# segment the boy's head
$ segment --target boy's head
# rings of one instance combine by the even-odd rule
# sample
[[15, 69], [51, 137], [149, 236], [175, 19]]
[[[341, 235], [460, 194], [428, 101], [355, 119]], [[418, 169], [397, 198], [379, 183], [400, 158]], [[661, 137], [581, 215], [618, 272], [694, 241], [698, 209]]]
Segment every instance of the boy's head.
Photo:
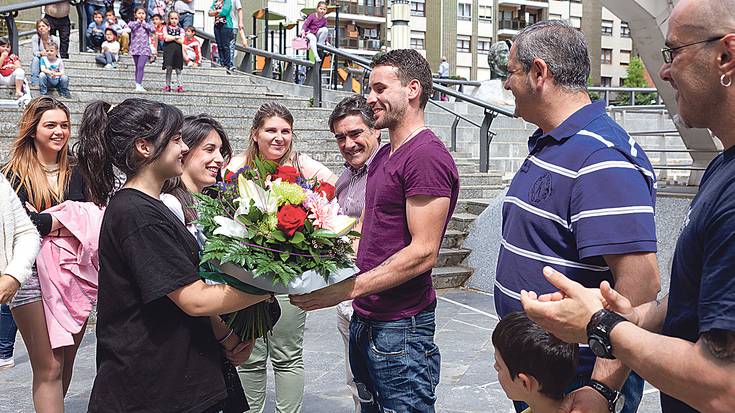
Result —
[[47, 45], [45, 51], [46, 49], [47, 56], [51, 58], [55, 58], [57, 57], [58, 47], [56, 43], [52, 40]]
[[105, 14], [107, 20], [112, 23], [116, 22], [117, 19], [113, 10], [107, 10]]
[[189, 38], [191, 38], [195, 36], [196, 34], [196, 29], [192, 26], [187, 26], [185, 29], [185, 35]]
[[564, 392], [576, 374], [578, 355], [578, 344], [568, 344], [556, 338], [529, 319], [525, 313], [517, 312], [504, 317], [498, 324], [493, 332], [492, 341], [495, 348], [495, 368], [498, 373], [498, 380], [509, 399], [527, 401], [536, 392], [545, 397], [561, 401]]
[[155, 14], [151, 17], [152, 23], [156, 26], [160, 26], [163, 22], [163, 17], [159, 14]]
[[104, 18], [101, 12], [97, 11], [94, 11], [93, 14], [93, 19], [95, 23], [99, 25], [100, 24], [102, 23]]
[[117, 35], [117, 34], [114, 29], [110, 28], [107, 28], [105, 31], [105, 38], [107, 42], [112, 42], [116, 41]]

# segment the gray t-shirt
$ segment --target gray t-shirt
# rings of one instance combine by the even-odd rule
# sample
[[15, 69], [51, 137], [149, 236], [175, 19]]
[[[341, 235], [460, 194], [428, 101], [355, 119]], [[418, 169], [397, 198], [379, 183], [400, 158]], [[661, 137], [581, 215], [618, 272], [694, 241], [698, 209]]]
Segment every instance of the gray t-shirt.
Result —
[[195, 11], [194, 2], [193, 0], [192, 1], [188, 3], [182, 0], [177, 0], [174, 5], [174, 10], [178, 13], [192, 13], [192, 15]]

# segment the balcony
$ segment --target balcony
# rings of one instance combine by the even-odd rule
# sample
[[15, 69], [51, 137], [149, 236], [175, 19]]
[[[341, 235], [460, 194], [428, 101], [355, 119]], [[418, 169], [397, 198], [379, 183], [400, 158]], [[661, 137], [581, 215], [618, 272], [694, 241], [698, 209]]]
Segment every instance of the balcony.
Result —
[[498, 20], [498, 30], [507, 30], [518, 31], [526, 27], [527, 25], [526, 21], [522, 20]]
[[339, 43], [339, 48], [344, 48], [362, 50], [375, 51], [379, 51], [382, 45], [381, 40], [377, 39], [367, 39], [345, 38], [340, 38]]
[[375, 6], [361, 5], [356, 3], [344, 2], [340, 4], [340, 13], [344, 13], [358, 15], [362, 16], [385, 17], [385, 6]]
[[544, 0], [538, 1], [540, 0], [498, 0], [498, 5], [500, 6], [504, 5], [523, 6], [527, 6], [535, 8], [540, 8], [545, 9], [549, 7], [549, 3], [548, 0], [544, 1]]

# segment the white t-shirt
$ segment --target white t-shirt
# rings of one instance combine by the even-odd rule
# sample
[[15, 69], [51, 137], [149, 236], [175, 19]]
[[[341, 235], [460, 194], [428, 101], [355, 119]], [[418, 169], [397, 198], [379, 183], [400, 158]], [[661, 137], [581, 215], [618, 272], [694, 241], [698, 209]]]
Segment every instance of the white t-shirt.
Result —
[[232, 14], [232, 18], [233, 24], [235, 28], [239, 28], [239, 19], [238, 10], [241, 10], [242, 8], [241, 0], [232, 0], [233, 5], [231, 10]]
[[120, 43], [117, 41], [110, 42], [106, 41], [102, 43], [102, 49], [106, 49], [112, 54], [113, 54], [116, 58], [118, 54], [120, 49]]

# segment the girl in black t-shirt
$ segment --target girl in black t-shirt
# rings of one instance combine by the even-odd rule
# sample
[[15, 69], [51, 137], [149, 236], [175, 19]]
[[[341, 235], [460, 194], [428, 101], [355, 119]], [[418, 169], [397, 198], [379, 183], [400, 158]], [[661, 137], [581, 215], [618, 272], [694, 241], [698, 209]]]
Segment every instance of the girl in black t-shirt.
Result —
[[[70, 114], [68, 108], [61, 102], [49, 96], [42, 96], [32, 100], [26, 107], [19, 123], [19, 130], [16, 138], [11, 145], [9, 162], [2, 168], [2, 173], [7, 177], [41, 236], [69, 236], [68, 232], [60, 222], [50, 214], [39, 212], [67, 200], [86, 201], [85, 187], [81, 176], [74, 167], [74, 160], [68, 152], [68, 142], [70, 135]], [[86, 321], [78, 333], [72, 335], [73, 345], [52, 348], [45, 319], [40, 282], [34, 265], [33, 272], [20, 287], [11, 303], [12, 315], [21, 333], [30, 358], [33, 375], [33, 400], [36, 411], [63, 410], [63, 400], [71, 380], [76, 353], [85, 332]], [[3, 324], [8, 322], [4, 311]]]
[[[270, 297], [246, 294], [226, 285], [207, 285], [197, 275], [199, 247], [196, 240], [183, 224], [159, 199], [164, 181], [182, 174], [182, 159], [189, 149], [181, 139], [182, 111], [163, 103], [140, 99], [128, 99], [115, 107], [100, 101], [91, 103], [85, 111], [80, 128], [79, 164], [86, 176], [96, 176], [89, 188], [93, 202], [107, 205], [100, 235], [99, 248], [100, 271], [97, 331], [97, 372], [89, 404], [89, 412], [123, 412], [134, 411], [199, 413], [219, 410], [227, 395], [221, 365], [222, 347], [217, 341], [228, 341], [232, 338], [215, 337], [209, 317], [240, 310]], [[110, 197], [116, 184], [113, 166], [126, 175], [124, 186]]]

